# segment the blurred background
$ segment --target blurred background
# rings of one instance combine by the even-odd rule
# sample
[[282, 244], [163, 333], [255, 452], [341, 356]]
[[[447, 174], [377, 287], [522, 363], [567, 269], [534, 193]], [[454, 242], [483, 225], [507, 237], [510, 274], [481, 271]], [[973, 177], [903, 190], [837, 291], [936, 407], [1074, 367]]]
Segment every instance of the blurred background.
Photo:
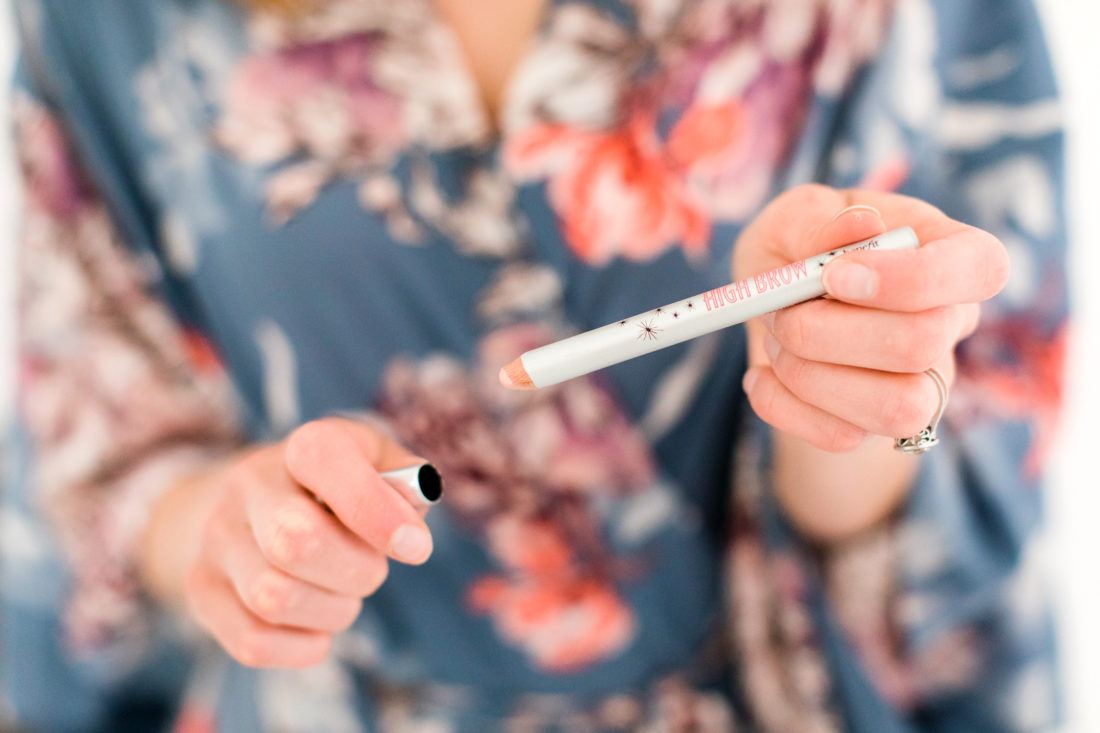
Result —
[[[1100, 27], [1100, 7], [1095, 0], [1037, 0], [1062, 80], [1069, 148], [1068, 161], [1073, 248], [1070, 265], [1076, 316], [1070, 361], [1067, 405], [1048, 505], [1047, 535], [1052, 576], [1059, 605], [1066, 691], [1070, 718], [1060, 733], [1094, 733], [1100, 730], [1100, 573], [1095, 565], [1100, 559], [1100, 486], [1092, 442], [1100, 429], [1100, 290], [1091, 278], [1100, 272], [1100, 243], [1095, 222], [1088, 216], [1100, 203], [1100, 120], [1100, 46], [1096, 37]], [[12, 393], [12, 236], [19, 206], [12, 168], [11, 146], [7, 131], [7, 95], [0, 95], [0, 115], [5, 121], [0, 141], [0, 416], [10, 409]], [[15, 51], [8, 4], [0, 6], [0, 75], [6, 87]]]

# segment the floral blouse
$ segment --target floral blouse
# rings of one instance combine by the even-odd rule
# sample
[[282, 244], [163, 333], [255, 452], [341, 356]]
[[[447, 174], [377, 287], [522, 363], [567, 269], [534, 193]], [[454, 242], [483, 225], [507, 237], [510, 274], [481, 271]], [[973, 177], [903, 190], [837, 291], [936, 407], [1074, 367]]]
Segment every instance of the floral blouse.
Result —
[[[1060, 114], [1033, 6], [1025, 0], [570, 0], [549, 2], [496, 120], [487, 119], [457, 43], [426, 0], [319, 0], [293, 20], [220, 0], [16, 0], [23, 52], [13, 109], [26, 196], [19, 260], [19, 406], [7, 447], [3, 532], [0, 718], [40, 731], [669, 731], [864, 732], [1037, 730], [1057, 717], [1058, 693], [1040, 547], [1041, 477], [1059, 409], [1066, 311]], [[778, 192], [808, 181], [913, 194], [1001, 237], [1014, 259], [1013, 281], [984, 311], [983, 327], [963, 344], [941, 446], [922, 458], [919, 479], [897, 516], [849, 542], [812, 546], [785, 523], [769, 490], [769, 431], [750, 411], [739, 385], [746, 364], [744, 330], [735, 327], [541, 391], [503, 391], [495, 371], [524, 350], [725, 283], [737, 232]], [[396, 566], [326, 663], [301, 672], [242, 668], [182, 621], [154, 608], [136, 580], [133, 552], [150, 502], [176, 478], [249, 442], [278, 439], [308, 419], [349, 411], [379, 420], [444, 474], [447, 495], [428, 518], [437, 550], [424, 567]]]

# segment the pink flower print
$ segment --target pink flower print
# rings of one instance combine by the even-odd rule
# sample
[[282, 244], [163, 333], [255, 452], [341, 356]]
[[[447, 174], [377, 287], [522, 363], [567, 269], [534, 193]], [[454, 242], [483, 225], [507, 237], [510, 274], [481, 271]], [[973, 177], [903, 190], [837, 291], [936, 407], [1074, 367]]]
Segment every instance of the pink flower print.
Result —
[[250, 58], [240, 65], [229, 85], [223, 118], [218, 129], [218, 138], [223, 145], [246, 160], [257, 163], [277, 162], [297, 152], [306, 152], [315, 160], [327, 161], [338, 171], [392, 154], [404, 144], [406, 138], [400, 100], [373, 82], [369, 66], [379, 43], [371, 34], [361, 33], [333, 40], [285, 48]]
[[51, 216], [61, 220], [69, 220], [88, 207], [92, 201], [92, 196], [74, 158], [60, 123], [45, 108], [19, 94], [13, 102], [13, 115], [17, 139], [16, 144], [27, 205], [33, 211]]
[[557, 412], [562, 429], [556, 436], [558, 440], [545, 463], [542, 476], [547, 484], [560, 490], [578, 490], [621, 491], [650, 484], [655, 479], [655, 468], [647, 443], [639, 430], [626, 419], [607, 393], [596, 388], [593, 382], [584, 380], [563, 385], [559, 391]]
[[605, 263], [617, 255], [636, 260], [652, 259], [677, 241], [689, 255], [698, 256], [705, 252], [709, 231], [708, 218], [684, 184], [680, 173], [664, 152], [655, 133], [653, 115], [641, 113], [618, 130], [594, 131], [554, 124], [537, 125], [512, 137], [506, 151], [506, 166], [521, 179], [547, 176], [550, 202], [560, 217], [567, 243], [578, 257], [592, 264]]
[[805, 113], [807, 79], [803, 69], [794, 65], [783, 67], [772, 66], [760, 74], [737, 100], [718, 103], [701, 101], [688, 108], [670, 135], [670, 147], [675, 144], [679, 163], [686, 166], [687, 180], [693, 194], [712, 215], [721, 219], [739, 221], [752, 216], [764, 202], [773, 183], [776, 167], [784, 160]]

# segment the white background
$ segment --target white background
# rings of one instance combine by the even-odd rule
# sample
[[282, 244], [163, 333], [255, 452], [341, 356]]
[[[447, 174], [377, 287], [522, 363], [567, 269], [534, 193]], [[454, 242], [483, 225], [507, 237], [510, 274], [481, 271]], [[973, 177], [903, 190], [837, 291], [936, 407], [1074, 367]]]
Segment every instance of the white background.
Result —
[[[1094, 733], [1100, 730], [1100, 486], [1095, 445], [1100, 426], [1100, 294], [1095, 280], [1100, 268], [1096, 229], [1089, 230], [1088, 213], [1100, 206], [1100, 132], [1100, 58], [1100, 7], [1095, 0], [1039, 0], [1063, 83], [1069, 136], [1069, 169], [1074, 250], [1071, 265], [1076, 316], [1070, 364], [1069, 392], [1054, 486], [1049, 498], [1050, 518], [1048, 525], [1061, 612], [1061, 631], [1070, 720], [1061, 733]], [[0, 414], [9, 406], [12, 371], [11, 303], [12, 299], [11, 228], [18, 208], [13, 183], [9, 135], [3, 135], [0, 144]], [[0, 78], [7, 80], [14, 51], [7, 2], [0, 11]], [[6, 109], [0, 109], [6, 131]]]

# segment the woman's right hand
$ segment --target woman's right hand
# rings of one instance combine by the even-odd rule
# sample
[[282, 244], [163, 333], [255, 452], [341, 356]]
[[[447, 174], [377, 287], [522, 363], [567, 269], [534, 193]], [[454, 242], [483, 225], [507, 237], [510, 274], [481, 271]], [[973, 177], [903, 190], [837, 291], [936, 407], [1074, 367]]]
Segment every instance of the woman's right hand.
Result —
[[[363, 598], [375, 592], [387, 577], [389, 559], [417, 565], [427, 560], [432, 550], [432, 538], [420, 512], [378, 474], [423, 461], [371, 427], [346, 419], [328, 418], [302, 425], [281, 443], [251, 450], [204, 479], [211, 499], [191, 538], [199, 543], [181, 574], [182, 594], [190, 613], [238, 661], [248, 666], [299, 668], [319, 663], [328, 655], [333, 635], [351, 625], [358, 615]], [[151, 519], [151, 533], [171, 519], [161, 505]], [[162, 552], [176, 530], [153, 542]], [[186, 502], [189, 491], [175, 502]]]

